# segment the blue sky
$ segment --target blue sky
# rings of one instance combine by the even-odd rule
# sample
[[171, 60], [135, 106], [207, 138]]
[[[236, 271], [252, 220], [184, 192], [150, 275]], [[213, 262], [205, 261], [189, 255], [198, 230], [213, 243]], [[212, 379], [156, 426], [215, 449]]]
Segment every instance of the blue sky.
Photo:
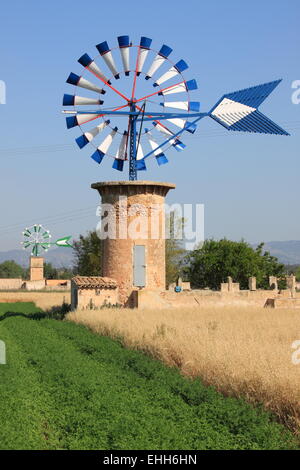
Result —
[[105, 40], [116, 46], [116, 36], [128, 34], [136, 44], [142, 35], [153, 38], [153, 48], [158, 49], [164, 43], [172, 47], [174, 59], [185, 59], [190, 67], [189, 78], [196, 78], [199, 88], [192, 99], [200, 100], [203, 112], [209, 110], [224, 93], [282, 78], [282, 82], [261, 107], [264, 113], [292, 133], [291, 137], [230, 133], [209, 119], [204, 119], [195, 134], [184, 139], [187, 147], [181, 154], [172, 149], [168, 154], [169, 164], [158, 169], [153, 163], [143, 179], [175, 182], [178, 188], [169, 195], [168, 202], [205, 203], [205, 236], [259, 241], [300, 239], [300, 221], [298, 215], [299, 193], [299, 105], [291, 104], [292, 82], [300, 79], [299, 60], [299, 0], [282, 2], [267, 0], [248, 3], [234, 0], [222, 1], [150, 1], [81, 2], [74, 0], [44, 2], [12, 0], [1, 5], [0, 53], [0, 79], [6, 82], [8, 103], [0, 106], [1, 138], [0, 149], [1, 194], [0, 251], [18, 248], [22, 227], [34, 222], [42, 223], [56, 236], [71, 234], [75, 237], [96, 226], [98, 220], [94, 213], [99, 195], [89, 187], [92, 182], [127, 178], [127, 172], [120, 174], [111, 168], [111, 158], [99, 165], [90, 160], [90, 150], [79, 150], [74, 141], [79, 132], [67, 130], [61, 111], [62, 94], [70, 92], [65, 81], [70, 72], [81, 72], [77, 59], [85, 52], [96, 54], [95, 45]]

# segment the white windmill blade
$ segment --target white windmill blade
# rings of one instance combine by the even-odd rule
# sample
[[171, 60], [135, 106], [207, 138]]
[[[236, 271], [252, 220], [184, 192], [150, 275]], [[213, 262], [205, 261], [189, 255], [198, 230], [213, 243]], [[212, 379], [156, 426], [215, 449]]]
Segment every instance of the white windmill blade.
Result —
[[151, 46], [152, 40], [152, 39], [145, 37], [141, 37], [138, 55], [137, 65], [136, 72], [138, 77], [142, 71], [145, 62], [148, 55], [150, 46]]
[[119, 36], [118, 39], [117, 37], [120, 50], [123, 66], [124, 71], [126, 76], [130, 75], [129, 74], [130, 68], [130, 47], [131, 47], [130, 43], [129, 36]]
[[79, 63], [84, 67], [97, 76], [102, 80], [107, 83], [111, 83], [103, 72], [100, 68], [90, 56], [86, 53], [85, 54], [81, 56], [78, 60]]
[[126, 149], [127, 145], [128, 135], [127, 131], [124, 131], [120, 144], [115, 157], [117, 159], [125, 160], [126, 156]]
[[103, 100], [78, 96], [74, 95], [65, 94], [63, 98], [63, 106], [68, 106], [87, 105], [101, 105], [104, 103]]
[[95, 85], [91, 82], [73, 73], [71, 73], [66, 81], [66, 82], [75, 86], [76, 86], [87, 89], [91, 91], [94, 91], [100, 94], [104, 94], [107, 92], [101, 88]]
[[158, 144], [154, 137], [152, 136], [151, 132], [147, 129], [145, 129], [146, 135], [148, 139], [150, 145], [156, 158], [158, 165], [162, 165], [163, 164], [168, 163], [168, 161]]
[[136, 159], [139, 160], [143, 159], [144, 157], [143, 149], [142, 148], [141, 143], [139, 143], [137, 150], [137, 154]]
[[140, 142], [137, 149], [137, 153], [135, 165], [136, 170], [141, 171], [145, 171], [147, 170], [144, 157], [144, 153]]
[[75, 139], [77, 144], [80, 148], [82, 148], [90, 142], [99, 134], [105, 129], [110, 122], [110, 120], [106, 120], [106, 121], [86, 132], [77, 138]]
[[179, 75], [185, 70], [189, 67], [188, 66], [184, 60], [180, 60], [165, 73], [159, 78], [157, 79], [153, 85], [154, 87], [160, 85], [168, 80], [169, 80], [177, 75]]
[[147, 80], [153, 76], [153, 75], [165, 61], [170, 54], [171, 54], [172, 50], [169, 46], [165, 45], [163, 45], [158, 53], [155, 57], [147, 73], [145, 78]]
[[197, 89], [197, 85], [196, 80], [192, 79], [192, 80], [182, 82], [171, 86], [166, 88], [165, 90], [159, 92], [158, 95], [164, 96], [172, 94], [180, 93]]
[[[174, 135], [174, 133], [164, 126], [158, 122], [153, 122], [153, 126], [154, 125], [156, 130], [165, 135], [169, 137], [173, 135]], [[185, 144], [182, 143], [178, 138], [174, 138], [174, 139], [169, 140], [169, 142], [176, 150], [180, 151], [184, 149], [185, 148]]]
[[97, 149], [105, 154], [108, 150], [111, 145], [116, 134], [118, 129], [116, 126], [110, 133], [103, 141]]
[[160, 105], [167, 108], [171, 108], [184, 110], [188, 111], [189, 109], [189, 102], [187, 101], [175, 101], [173, 102], [164, 102], [160, 103]]
[[77, 114], [66, 118], [67, 128], [69, 129], [73, 127], [84, 124], [100, 117], [101, 115], [101, 113], [97, 114]]
[[164, 102], [159, 104], [162, 106], [167, 108], [182, 109], [180, 110], [190, 111], [199, 112], [200, 108], [200, 102], [179, 101], [178, 101], [173, 101], [175, 102]]
[[116, 126], [110, 133], [108, 136], [106, 136], [102, 143], [99, 145], [96, 151], [91, 157], [95, 161], [100, 164], [102, 160], [112, 143], [115, 137], [118, 130]]
[[175, 118], [170, 118], [172, 119], [168, 119], [166, 120], [170, 122], [177, 127], [181, 128], [181, 129], [185, 128], [186, 123], [187, 119]]
[[104, 60], [106, 64], [111, 71], [115, 78], [118, 79], [120, 78], [116, 67], [115, 62], [110, 49], [107, 42], [105, 41], [95, 46]]

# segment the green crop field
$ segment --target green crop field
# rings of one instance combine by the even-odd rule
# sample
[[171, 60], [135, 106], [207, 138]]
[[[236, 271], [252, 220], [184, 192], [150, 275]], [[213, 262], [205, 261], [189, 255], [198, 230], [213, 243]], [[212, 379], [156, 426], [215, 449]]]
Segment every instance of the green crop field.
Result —
[[43, 317], [42, 313], [32, 304], [0, 304], [0, 339], [5, 342], [7, 351], [7, 364], [0, 367], [0, 449], [138, 449], [282, 449], [297, 448], [297, 444], [289, 431], [275, 422], [270, 415], [237, 399], [225, 398], [210, 388], [203, 386], [199, 380], [192, 381], [184, 378], [178, 372], [138, 352], [124, 349], [121, 344], [108, 338], [95, 335], [82, 326], [67, 322]]

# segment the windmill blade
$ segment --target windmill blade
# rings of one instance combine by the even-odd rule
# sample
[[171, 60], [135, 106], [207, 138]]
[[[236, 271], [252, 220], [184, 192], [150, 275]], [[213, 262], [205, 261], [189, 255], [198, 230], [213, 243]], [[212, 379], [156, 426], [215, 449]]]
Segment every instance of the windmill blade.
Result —
[[235, 131], [241, 131], [255, 133], [275, 134], [284, 135], [290, 135], [286, 131], [279, 126], [258, 110], [260, 105], [279, 84], [281, 80], [276, 81], [234, 92], [224, 95], [211, 110], [209, 116], [228, 130]]
[[129, 36], [120, 36], [117, 38], [120, 50], [123, 66], [124, 71], [126, 76], [129, 76], [130, 66], [130, 47], [131, 47], [130, 43]]
[[188, 111], [199, 112], [200, 108], [200, 102], [179, 101], [178, 101], [173, 101], [175, 102], [163, 102], [159, 104], [163, 107], [169, 108], [180, 109]]
[[112, 167], [113, 168], [119, 171], [123, 171], [124, 161], [126, 157], [126, 149], [127, 145], [128, 133], [127, 131], [124, 131], [121, 141], [121, 142], [117, 151]]
[[78, 62], [92, 73], [98, 77], [106, 83], [111, 84], [111, 83], [106, 76], [92, 58], [86, 53], [85, 52], [78, 60]]
[[100, 94], [104, 94], [107, 92], [106, 91], [90, 82], [82, 77], [79, 76], [73, 73], [71, 73], [66, 81], [66, 82], [75, 86], [76, 86], [87, 89], [91, 91], [94, 91]]
[[190, 133], [194, 133], [196, 131], [197, 127], [197, 125], [196, 124], [192, 122], [188, 122], [187, 119], [177, 118], [172, 118], [170, 119], [166, 119], [170, 122], [181, 129], [183, 129]]
[[180, 75], [181, 73], [182, 72], [188, 68], [188, 66], [184, 60], [180, 60], [165, 73], [159, 78], [157, 79], [153, 85], [155, 87], [160, 85], [168, 80], [169, 80], [177, 75]]
[[66, 120], [67, 127], [68, 129], [84, 124], [100, 117], [101, 115], [101, 113], [97, 114], [79, 114], [72, 116], [67, 117]]
[[128, 136], [128, 132], [126, 131], [124, 131], [120, 144], [115, 157], [117, 159], [125, 160], [126, 156], [126, 149]]
[[75, 139], [77, 144], [80, 148], [82, 148], [90, 142], [100, 133], [105, 129], [110, 122], [110, 120], [106, 120], [106, 121], [86, 132], [77, 138]]
[[119, 171], [123, 171], [124, 164], [124, 160], [119, 159], [115, 158], [113, 163], [112, 168], [115, 169]]
[[170, 118], [172, 119], [168, 119], [166, 120], [170, 122], [174, 125], [182, 129], [184, 129], [186, 125], [187, 120], [186, 119], [176, 118]]
[[145, 129], [146, 135], [148, 139], [150, 145], [153, 151], [156, 158], [156, 160], [159, 166], [164, 164], [168, 163], [168, 160], [164, 154], [158, 146], [158, 144], [154, 138], [151, 133], [148, 129]]
[[149, 51], [152, 41], [152, 39], [145, 37], [141, 37], [137, 63], [136, 73], [138, 77], [142, 71], [145, 62], [148, 55]]
[[[153, 126], [154, 125], [156, 130], [165, 135], [169, 137], [173, 135], [174, 135], [174, 133], [160, 123], [158, 122], [153, 122]], [[169, 141], [172, 146], [178, 151], [179, 151], [183, 150], [186, 146], [180, 140], [176, 138], [174, 138]]]
[[120, 77], [116, 67], [115, 62], [110, 49], [107, 42], [105, 41], [95, 46], [104, 60], [106, 64], [116, 79], [119, 79]]
[[137, 149], [137, 152], [135, 166], [136, 170], [141, 171], [145, 171], [147, 170], [144, 158], [144, 153], [140, 142]]
[[145, 79], [147, 80], [152, 77], [154, 73], [158, 70], [165, 61], [170, 54], [171, 54], [172, 50], [169, 46], [165, 45], [163, 45], [160, 50], [155, 57], [146, 75]]
[[181, 93], [183, 92], [196, 90], [198, 88], [196, 80], [192, 79], [192, 80], [182, 82], [171, 86], [166, 88], [165, 90], [158, 92], [159, 97], [160, 96], [164, 96], [172, 94]]
[[116, 126], [110, 133], [103, 141], [91, 157], [93, 160], [100, 164], [102, 160], [112, 143], [114, 138], [115, 138], [118, 128]]
[[68, 106], [87, 105], [101, 105], [105, 102], [102, 100], [96, 99], [83, 97], [74, 95], [64, 94], [63, 101], [63, 106]]

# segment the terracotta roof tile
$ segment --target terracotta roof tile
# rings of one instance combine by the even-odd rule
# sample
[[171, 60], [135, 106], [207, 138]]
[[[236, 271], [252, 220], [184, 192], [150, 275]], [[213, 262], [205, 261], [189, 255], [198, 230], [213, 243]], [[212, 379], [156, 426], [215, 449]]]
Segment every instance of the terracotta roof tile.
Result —
[[117, 288], [117, 281], [113, 279], [107, 277], [89, 276], [77, 276], [73, 278], [72, 279], [73, 282], [77, 287], [82, 288]]

